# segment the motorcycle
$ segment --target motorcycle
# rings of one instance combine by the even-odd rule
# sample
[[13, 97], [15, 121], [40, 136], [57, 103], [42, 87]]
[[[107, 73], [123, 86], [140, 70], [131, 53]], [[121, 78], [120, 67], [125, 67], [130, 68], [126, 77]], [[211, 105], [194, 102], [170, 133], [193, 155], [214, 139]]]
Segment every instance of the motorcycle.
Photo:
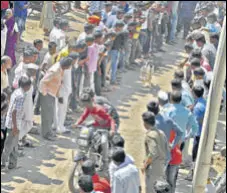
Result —
[[[69, 12], [71, 9], [71, 2], [69, 1], [55, 1], [54, 4], [55, 4], [56, 12], [56, 16], [60, 16], [65, 14]], [[44, 1], [30, 1], [29, 3], [29, 7], [31, 10], [30, 14], [29, 15], [35, 11], [42, 12], [43, 4], [44, 6]]]
[[74, 163], [70, 173], [69, 182], [68, 181], [69, 188], [72, 193], [79, 193], [78, 181], [79, 177], [82, 173], [81, 167], [84, 161], [88, 159], [93, 160], [96, 166], [97, 170], [98, 171], [102, 171], [104, 165], [103, 160], [101, 145], [102, 143], [103, 137], [107, 135], [109, 136], [109, 131], [105, 129], [97, 129], [93, 128], [90, 124], [90, 126], [79, 126], [80, 130], [81, 128], [79, 136], [77, 140], [78, 149], [79, 149], [78, 153], [75, 154], [74, 150], [72, 156], [73, 157], [73, 161]]

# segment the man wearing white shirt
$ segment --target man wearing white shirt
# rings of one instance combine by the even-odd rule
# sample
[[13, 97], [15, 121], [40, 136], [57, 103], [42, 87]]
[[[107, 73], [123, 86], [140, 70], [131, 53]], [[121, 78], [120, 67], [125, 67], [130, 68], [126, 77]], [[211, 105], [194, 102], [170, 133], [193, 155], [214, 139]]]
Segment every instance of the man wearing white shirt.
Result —
[[54, 42], [57, 43], [57, 37], [60, 30], [59, 23], [60, 25], [60, 20], [62, 19], [59, 18], [55, 18], [54, 22], [54, 26], [50, 33], [49, 40], [50, 42]]
[[[139, 175], [139, 171], [136, 167], [135, 165], [130, 164], [118, 170], [114, 173], [112, 184], [112, 193], [140, 193], [141, 189], [140, 179]], [[113, 162], [117, 165], [119, 166], [123, 163], [124, 163], [126, 156], [124, 150], [121, 148], [115, 148], [112, 157]]]

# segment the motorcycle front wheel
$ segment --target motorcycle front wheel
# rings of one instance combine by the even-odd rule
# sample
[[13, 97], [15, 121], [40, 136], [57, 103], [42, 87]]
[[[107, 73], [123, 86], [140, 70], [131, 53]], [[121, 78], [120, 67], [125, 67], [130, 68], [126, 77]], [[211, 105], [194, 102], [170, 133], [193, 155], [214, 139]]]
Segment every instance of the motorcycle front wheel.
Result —
[[71, 193], [79, 193], [79, 189], [78, 182], [79, 178], [82, 173], [81, 166], [80, 168], [79, 162], [74, 162], [74, 163], [71, 169], [68, 183], [69, 189]]

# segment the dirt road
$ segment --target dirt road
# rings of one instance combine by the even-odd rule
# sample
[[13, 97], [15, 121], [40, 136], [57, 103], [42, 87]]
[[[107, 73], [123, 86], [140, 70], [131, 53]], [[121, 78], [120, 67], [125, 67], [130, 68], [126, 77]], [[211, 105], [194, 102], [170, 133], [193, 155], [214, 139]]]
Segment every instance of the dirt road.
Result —
[[[70, 135], [58, 136], [58, 140], [55, 142], [48, 142], [43, 140], [38, 136], [30, 136], [36, 143], [37, 148], [31, 149], [25, 149], [25, 156], [19, 159], [19, 168], [8, 173], [1, 173], [2, 179], [2, 187], [1, 192], [6, 193], [69, 193], [67, 182], [70, 168], [72, 165], [72, 151], [75, 147], [76, 131], [73, 131]], [[144, 131], [141, 119], [141, 115], [146, 109], [146, 105], [152, 98], [156, 96], [158, 91], [162, 89], [169, 92], [170, 86], [170, 82], [173, 76], [174, 69], [181, 58], [184, 42], [179, 40], [179, 44], [175, 46], [165, 46], [165, 48], [168, 52], [164, 54], [159, 54], [155, 60], [155, 63], [158, 67], [152, 82], [153, 84], [151, 88], [146, 88], [139, 82], [139, 69], [136, 71], [130, 71], [123, 75], [122, 85], [118, 88], [115, 88], [114, 92], [110, 93], [108, 97], [115, 106], [117, 106], [121, 116], [121, 124], [120, 131], [126, 141], [126, 151], [134, 157], [137, 166], [140, 167], [144, 158]], [[189, 192], [190, 186], [188, 186], [186, 182], [180, 181], [178, 193], [185, 193]], [[39, 117], [36, 117], [37, 122], [39, 122]], [[30, 43], [33, 39], [29, 39]]]

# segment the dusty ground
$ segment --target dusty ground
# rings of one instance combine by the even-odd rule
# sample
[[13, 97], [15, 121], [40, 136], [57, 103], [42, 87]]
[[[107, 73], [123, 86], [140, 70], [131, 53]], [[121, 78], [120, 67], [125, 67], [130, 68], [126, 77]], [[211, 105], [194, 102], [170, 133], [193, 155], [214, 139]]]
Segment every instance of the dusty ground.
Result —
[[[37, 148], [31, 149], [25, 149], [25, 156], [19, 159], [19, 168], [8, 173], [1, 173], [2, 181], [1, 186], [2, 184], [1, 193], [8, 193], [10, 192], [15, 193], [69, 193], [67, 182], [70, 168], [72, 165], [72, 150], [76, 148], [75, 140], [76, 138], [76, 131], [72, 131], [72, 135], [58, 136], [57, 142], [48, 142], [43, 140], [37, 135], [30, 136], [36, 143]], [[169, 91], [170, 87], [170, 82], [177, 64], [182, 57], [183, 40], [176, 46], [165, 46], [165, 48], [168, 52], [164, 54], [160, 54], [154, 61], [158, 67], [153, 78], [151, 88], [144, 88], [139, 79], [139, 70], [135, 71], [130, 71], [125, 74], [123, 78], [121, 87], [117, 88], [107, 96], [115, 106], [117, 106], [121, 116], [121, 126], [120, 131], [126, 141], [126, 151], [134, 157], [137, 166], [140, 168], [144, 157], [144, 132], [141, 119], [141, 115], [146, 109], [146, 105], [152, 98], [156, 96], [157, 92], [161, 89]], [[27, 25], [28, 31], [25, 35], [26, 40], [31, 43], [34, 39], [34, 33], [36, 38], [43, 38], [42, 34], [42, 30], [38, 29], [38, 22], [33, 20], [29, 20]], [[225, 128], [226, 124], [225, 119], [225, 115], [221, 116], [218, 128], [218, 144], [222, 146], [226, 142], [225, 133]], [[180, 175], [177, 193], [188, 193], [190, 190], [190, 184], [182, 179], [188, 171], [182, 170]], [[83, 22], [83, 20], [73, 16], [70, 23], [73, 29], [82, 30], [83, 23], [74, 22], [75, 20], [79, 20]], [[70, 36], [78, 36], [78, 31], [70, 32]], [[223, 161], [220, 167], [215, 168], [220, 172], [223, 168]], [[39, 122], [39, 117], [36, 117], [36, 121]], [[215, 161], [216, 166], [220, 165]], [[144, 183], [143, 176], [141, 177], [141, 178]]]

